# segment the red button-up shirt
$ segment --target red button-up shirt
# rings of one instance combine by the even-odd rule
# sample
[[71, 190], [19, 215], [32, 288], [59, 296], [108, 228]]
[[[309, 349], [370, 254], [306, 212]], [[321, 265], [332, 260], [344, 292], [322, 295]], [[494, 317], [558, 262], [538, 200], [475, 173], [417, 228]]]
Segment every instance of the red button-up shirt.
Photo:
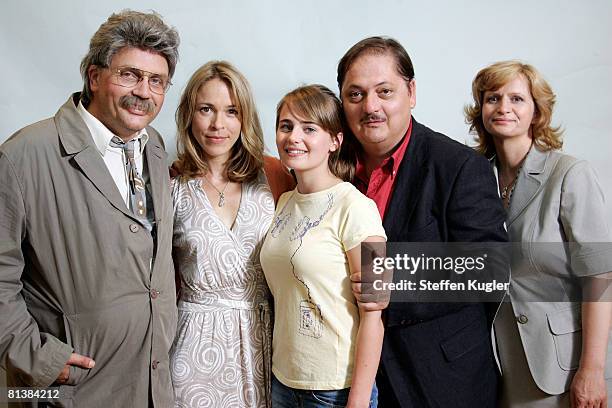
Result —
[[393, 190], [396, 176], [399, 166], [403, 159], [410, 139], [412, 127], [412, 120], [405, 136], [398, 147], [392, 155], [384, 160], [378, 167], [374, 169], [368, 179], [365, 166], [360, 158], [357, 160], [354, 184], [360, 191], [376, 203], [382, 219], [384, 218]]

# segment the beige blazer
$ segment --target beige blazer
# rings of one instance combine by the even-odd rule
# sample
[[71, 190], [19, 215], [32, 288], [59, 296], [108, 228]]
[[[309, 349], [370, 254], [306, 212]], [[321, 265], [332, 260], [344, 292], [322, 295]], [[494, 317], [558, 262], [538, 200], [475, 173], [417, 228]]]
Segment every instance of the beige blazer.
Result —
[[[534, 146], [526, 158], [514, 191], [508, 212], [507, 223], [510, 241], [523, 243], [521, 256], [512, 256], [512, 282], [510, 295], [523, 347], [532, 376], [539, 388], [549, 394], [560, 394], [568, 390], [579, 363], [581, 348], [581, 302], [561, 301], [580, 299], [575, 297], [580, 290], [579, 277], [595, 275], [612, 271], [612, 251], [610, 247], [610, 232], [606, 223], [604, 196], [592, 169], [587, 163], [556, 151], [542, 152]], [[612, 340], [611, 336], [606, 365], [606, 378], [612, 378]], [[569, 246], [564, 249], [563, 242], [570, 242]], [[544, 276], [557, 278], [544, 280]]]
[[160, 135], [152, 128], [147, 128], [150, 138], [145, 148], [144, 157], [148, 172], [157, 228], [156, 245], [152, 236], [126, 206], [75, 106], [80, 95], [74, 94], [59, 110], [54, 117], [31, 125], [17, 132], [0, 147], [0, 317], [0, 359], [7, 372], [9, 386], [48, 386], [54, 382], [72, 351], [92, 357], [97, 363], [92, 370], [72, 368], [68, 385], [60, 387], [67, 398], [57, 406], [98, 407], [148, 407], [150, 386], [155, 407], [168, 407], [173, 405], [168, 353], [176, 331], [175, 287], [171, 257], [172, 211], [166, 155]]

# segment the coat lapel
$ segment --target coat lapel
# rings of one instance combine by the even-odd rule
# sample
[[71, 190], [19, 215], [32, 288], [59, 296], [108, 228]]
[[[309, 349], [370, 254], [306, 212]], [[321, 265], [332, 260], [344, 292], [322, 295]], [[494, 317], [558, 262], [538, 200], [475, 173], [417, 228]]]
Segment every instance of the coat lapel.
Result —
[[88, 128], [81, 118], [76, 108], [79, 98], [79, 93], [75, 93], [69, 99], [59, 110], [55, 116], [54, 120], [59, 131], [59, 139], [66, 154], [72, 156], [72, 160], [83, 173], [109, 202], [117, 209], [136, 221], [137, 219], [127, 207], [120, 194], [118, 189], [96, 147], [91, 136]]
[[73, 160], [85, 175], [113, 206], [127, 215], [134, 218], [132, 213], [127, 207], [119, 192], [116, 185], [103, 161], [102, 160], [98, 151], [94, 146], [89, 146], [85, 149], [73, 156]]
[[546, 164], [550, 152], [545, 152], [540, 150], [534, 145], [530, 150], [526, 158], [519, 176], [513, 193], [512, 194], [510, 206], [508, 210], [507, 225], [509, 227], [525, 209], [533, 199], [548, 176], [548, 173], [545, 172]]
[[396, 229], [406, 225], [407, 220], [411, 217], [417, 203], [423, 184], [424, 179], [423, 175], [425, 162], [424, 158], [428, 155], [426, 144], [424, 142], [425, 135], [423, 133], [424, 127], [417, 122], [412, 117], [413, 125], [409, 143], [399, 168], [392, 194], [383, 222], [383, 225], [390, 241], [394, 241], [394, 237], [399, 237], [402, 231], [397, 231]]

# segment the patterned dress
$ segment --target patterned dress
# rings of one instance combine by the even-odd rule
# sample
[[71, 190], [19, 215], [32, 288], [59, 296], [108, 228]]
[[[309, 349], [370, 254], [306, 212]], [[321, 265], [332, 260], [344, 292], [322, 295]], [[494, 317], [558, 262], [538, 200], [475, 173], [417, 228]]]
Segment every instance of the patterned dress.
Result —
[[173, 181], [172, 188], [174, 204], [174, 234], [173, 241], [175, 260], [182, 280], [177, 335], [171, 350], [171, 374], [176, 397], [176, 407], [270, 407], [271, 330], [269, 300], [270, 296], [259, 261], [260, 247], [273, 218], [274, 200], [262, 171], [255, 181], [242, 184], [242, 193], [236, 220], [230, 230], [217, 216], [202, 187], [200, 178], [183, 182]]

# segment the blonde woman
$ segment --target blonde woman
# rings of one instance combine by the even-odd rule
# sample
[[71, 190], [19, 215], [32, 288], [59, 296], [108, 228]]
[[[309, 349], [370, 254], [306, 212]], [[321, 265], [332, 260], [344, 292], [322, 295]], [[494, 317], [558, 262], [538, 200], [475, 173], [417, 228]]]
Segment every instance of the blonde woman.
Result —
[[[259, 249], [274, 214], [274, 199], [268, 181], [285, 190], [290, 188], [291, 179], [272, 158], [264, 159], [263, 135], [248, 82], [231, 64], [223, 61], [213, 61], [204, 65], [193, 74], [182, 95], [176, 114], [178, 130], [178, 161], [174, 164], [181, 176], [173, 180], [174, 222], [173, 252], [180, 283], [178, 332], [171, 352], [171, 373], [178, 407], [208, 406], [213, 407], [267, 407], [270, 403], [270, 335], [269, 292], [259, 263]], [[263, 162], [268, 163], [266, 175]]]
[[[550, 126], [555, 96], [549, 85], [533, 66], [516, 61], [503, 61], [484, 68], [476, 76], [472, 84], [473, 104], [466, 109], [467, 120], [472, 131], [477, 134], [478, 150], [492, 160], [498, 179], [500, 196], [507, 210], [507, 226], [511, 242], [522, 242], [530, 257], [512, 257], [513, 284], [509, 293], [509, 302], [502, 305], [494, 324], [502, 371], [502, 407], [604, 407], [612, 401], [612, 363], [609, 352], [609, 339], [611, 304], [603, 301], [563, 302], [558, 299], [546, 299], [545, 295], [560, 287], [569, 298], [583, 291], [612, 269], [612, 250], [603, 251], [595, 242], [610, 242], [603, 195], [595, 174], [588, 163], [559, 152], [562, 145], [560, 129]], [[525, 272], [532, 278], [527, 286], [519, 280]], [[560, 251], [551, 252], [546, 249], [556, 244]], [[537, 292], [545, 294], [540, 297], [529, 295]], [[569, 243], [567, 252], [563, 249], [565, 243]]]

